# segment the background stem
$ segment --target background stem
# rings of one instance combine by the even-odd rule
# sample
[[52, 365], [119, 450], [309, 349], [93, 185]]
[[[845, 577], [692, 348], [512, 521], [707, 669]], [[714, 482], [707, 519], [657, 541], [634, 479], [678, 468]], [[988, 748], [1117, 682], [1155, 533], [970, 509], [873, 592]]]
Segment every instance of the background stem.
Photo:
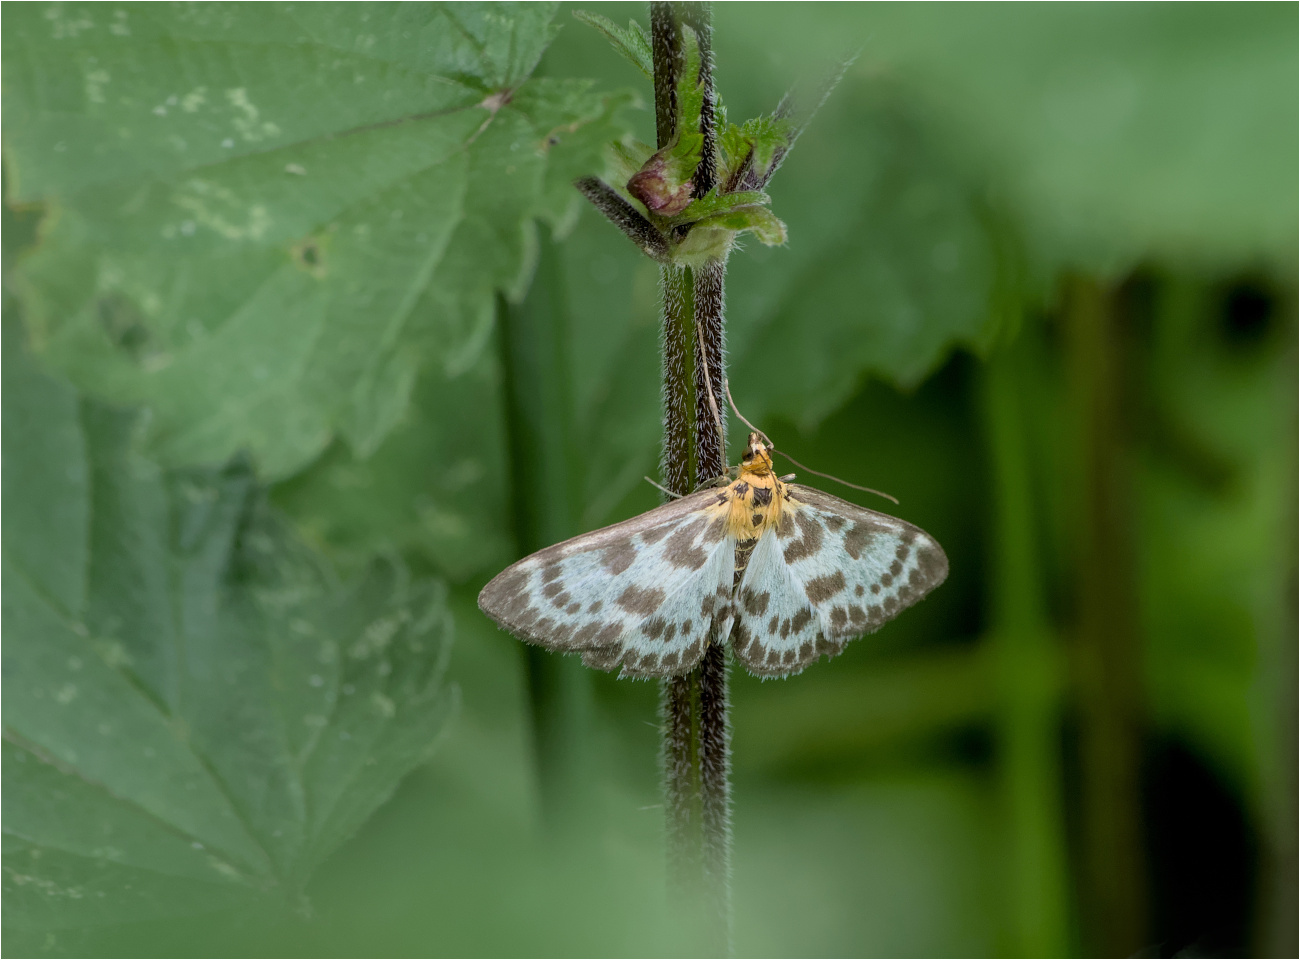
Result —
[[1061, 708], [1063, 657], [1048, 614], [1031, 466], [1032, 458], [1023, 385], [1040, 359], [1029, 350], [1028, 336], [1023, 334], [988, 360], [982, 374], [981, 401], [995, 500], [987, 591], [991, 598], [991, 641], [998, 682], [998, 764], [1007, 833], [1010, 953], [1019, 956], [1062, 956], [1069, 953], [1069, 891], [1062, 789]]
[[1125, 370], [1126, 343], [1115, 293], [1087, 278], [1075, 278], [1066, 286], [1066, 322], [1075, 406], [1080, 417], [1081, 441], [1079, 527], [1077, 658], [1082, 784], [1084, 906], [1094, 938], [1084, 949], [1099, 955], [1126, 956], [1141, 950], [1146, 942], [1148, 906], [1141, 806], [1141, 674], [1132, 551], [1128, 533], [1134, 528], [1127, 514], [1133, 499], [1129, 477], [1129, 439], [1126, 419]]
[[[498, 343], [504, 393], [514, 527], [518, 552], [523, 556], [576, 533], [571, 495], [575, 488], [571, 439], [568, 433], [567, 359], [558, 256], [553, 240], [546, 235], [541, 236], [537, 275], [526, 299], [517, 305], [498, 295]], [[586, 668], [575, 658], [563, 658], [531, 645], [524, 645], [533, 731], [535, 766], [544, 824], [553, 831], [581, 821], [588, 791], [582, 788], [589, 759], [588, 735], [592, 693]]]

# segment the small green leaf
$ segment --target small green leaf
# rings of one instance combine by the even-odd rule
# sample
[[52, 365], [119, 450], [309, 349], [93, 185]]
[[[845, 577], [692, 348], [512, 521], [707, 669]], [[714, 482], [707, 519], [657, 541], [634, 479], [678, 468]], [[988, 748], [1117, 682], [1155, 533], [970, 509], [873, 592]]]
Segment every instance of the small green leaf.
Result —
[[789, 119], [766, 116], [746, 120], [740, 131], [740, 136], [752, 151], [750, 167], [758, 181], [766, 183], [770, 176], [772, 168], [781, 151], [787, 150], [800, 130]]
[[639, 69], [649, 78], [653, 79], [653, 57], [650, 39], [643, 27], [636, 20], [630, 20], [627, 30], [620, 28], [605, 16], [584, 11], [573, 11], [573, 16], [577, 19], [600, 32], [622, 56]]
[[351, 583], [340, 583], [268, 507], [245, 466], [168, 472], [137, 452], [138, 417], [90, 402], [31, 368], [13, 321], [6, 317], [3, 359], [4, 491], [12, 516], [40, 521], [4, 525], [4, 643], [5, 923], [17, 927], [51, 928], [215, 909], [270, 893], [295, 898], [313, 869], [383, 802], [407, 772], [429, 755], [456, 697], [441, 681], [451, 631], [440, 585], [412, 582], [395, 563], [372, 563]]
[[762, 191], [744, 191], [722, 194], [715, 188], [705, 196], [692, 201], [683, 212], [669, 219], [668, 223], [674, 226], [698, 221], [745, 206], [769, 204], [770, 198]]
[[684, 240], [673, 249], [672, 256], [674, 262], [684, 266], [697, 267], [706, 261], [725, 257], [740, 234], [751, 231], [764, 244], [769, 246], [780, 245], [786, 242], [786, 227], [766, 206], [750, 205], [727, 210], [705, 218], [694, 224]]

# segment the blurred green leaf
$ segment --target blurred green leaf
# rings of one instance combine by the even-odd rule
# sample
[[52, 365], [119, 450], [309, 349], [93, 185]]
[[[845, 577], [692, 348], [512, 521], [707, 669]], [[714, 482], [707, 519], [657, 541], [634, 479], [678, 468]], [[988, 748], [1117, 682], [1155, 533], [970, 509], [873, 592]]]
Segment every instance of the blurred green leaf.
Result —
[[596, 94], [584, 81], [524, 81], [551, 37], [552, 5], [192, 6], [37, 4], [16, 11], [5, 32], [4, 97], [11, 200], [47, 202], [51, 212], [40, 247], [20, 269], [34, 343], [80, 386], [116, 401], [150, 406], [149, 444], [168, 463], [212, 463], [248, 448], [265, 474], [282, 477], [316, 456], [338, 431], [362, 454], [371, 453], [402, 415], [421, 366], [433, 360], [452, 372], [470, 366], [490, 331], [495, 290], [521, 297], [531, 275], [537, 218], [562, 228], [577, 207], [571, 179], [593, 168], [622, 98]]
[[393, 549], [421, 560], [456, 582], [509, 561], [514, 551], [507, 492], [499, 371], [493, 352], [481, 353], [468, 369], [452, 374], [437, 366], [425, 370], [416, 384], [406, 412], [372, 455], [363, 458], [337, 440], [314, 465], [275, 488], [273, 498], [305, 534], [349, 568], [362, 564], [375, 553]]
[[[874, 7], [774, 7], [755, 17], [742, 5], [720, 5], [717, 13], [718, 56], [729, 105], [743, 112], [758, 112], [795, 76], [827, 58], [827, 40], [863, 51], [844, 82], [853, 86], [891, 85], [905, 91], [908, 111], [931, 132], [944, 154], [1020, 224], [1037, 260], [1054, 267], [1063, 263], [1114, 274], [1145, 258], [1186, 259], [1205, 265], [1242, 266], [1261, 258], [1288, 269], [1296, 253], [1297, 156], [1296, 17], [1293, 8], [1267, 4], [1138, 5], [936, 6], [899, 4]], [[784, 216], [781, 196], [797, 177], [788, 171], [774, 193], [775, 209]], [[810, 151], [803, 141], [791, 161]], [[808, 133], [827, 127], [820, 116]]]
[[4, 346], [4, 617], [5, 923], [47, 928], [217, 908], [275, 889], [292, 898], [321, 859], [354, 831], [430, 751], [456, 699], [441, 681], [451, 630], [441, 587], [413, 582], [393, 563], [375, 563], [351, 583], [339, 583], [266, 506], [246, 467], [168, 472], [134, 450], [140, 418], [92, 403], [33, 369], [10, 320]]

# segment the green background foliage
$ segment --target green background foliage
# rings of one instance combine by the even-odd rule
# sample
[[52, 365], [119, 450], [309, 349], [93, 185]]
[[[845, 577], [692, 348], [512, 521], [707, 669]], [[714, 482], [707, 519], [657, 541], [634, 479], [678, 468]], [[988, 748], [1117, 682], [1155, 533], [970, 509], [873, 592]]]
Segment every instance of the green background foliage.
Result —
[[[4, 920], [11, 943], [49, 954], [545, 954], [690, 952], [664, 901], [654, 686], [569, 670], [575, 716], [567, 813], [546, 812], [524, 649], [476, 611], [476, 590], [536, 535], [556, 540], [651, 508], [660, 429], [657, 270], [569, 186], [604, 167], [602, 145], [626, 133], [653, 142], [649, 84], [593, 31], [549, 4], [40, 4], [4, 12]], [[805, 464], [895, 493], [900, 514], [944, 543], [953, 573], [936, 595], [832, 662], [776, 683], [734, 674], [737, 950], [743, 954], [1103, 953], [1108, 917], [1134, 918], [1147, 952], [1294, 949], [1297, 59], [1295, 7], [1284, 5], [738, 5], [716, 8], [716, 80], [733, 122], [771, 110], [790, 85], [812, 92], [846, 52], [859, 54], [768, 189], [790, 242], [735, 251], [728, 274], [730, 382], [740, 408]], [[1096, 905], [1095, 738], [1109, 712], [1101, 615], [1122, 634], [1120, 675], [1133, 683], [1129, 803], [1100, 809], [1137, 830], [1136, 898], [1110, 913]], [[1099, 513], [1090, 491], [1098, 475], [1123, 493], [1117, 515]], [[1095, 300], [1120, 335], [1094, 350]], [[617, 24], [646, 14], [636, 5], [594, 4]], [[522, 502], [541, 504], [544, 531], [521, 527]]]

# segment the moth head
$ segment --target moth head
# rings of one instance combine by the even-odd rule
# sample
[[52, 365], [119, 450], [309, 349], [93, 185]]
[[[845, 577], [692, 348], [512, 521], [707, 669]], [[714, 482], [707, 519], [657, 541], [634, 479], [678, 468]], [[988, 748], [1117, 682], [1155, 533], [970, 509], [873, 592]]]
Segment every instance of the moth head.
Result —
[[757, 432], [751, 432], [748, 437], [748, 443], [742, 459], [742, 467], [752, 471], [756, 470], [761, 471], [772, 469], [772, 462], [768, 444], [762, 439], [762, 435]]

